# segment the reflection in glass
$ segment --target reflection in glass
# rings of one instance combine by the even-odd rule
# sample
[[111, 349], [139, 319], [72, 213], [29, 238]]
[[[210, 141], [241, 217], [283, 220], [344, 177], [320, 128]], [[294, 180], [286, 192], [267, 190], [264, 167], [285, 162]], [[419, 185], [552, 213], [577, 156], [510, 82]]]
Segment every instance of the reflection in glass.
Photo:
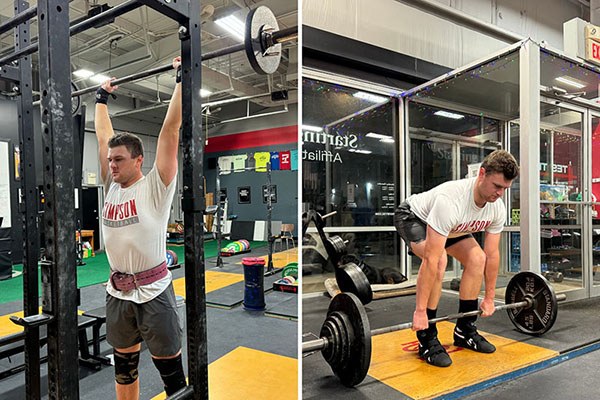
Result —
[[305, 209], [312, 208], [322, 213], [337, 212], [333, 217], [327, 220], [329, 226], [391, 226], [395, 202], [395, 185], [394, 178], [397, 174], [394, 167], [396, 103], [389, 98], [374, 95], [368, 96], [365, 92], [304, 78], [303, 135], [303, 201]]

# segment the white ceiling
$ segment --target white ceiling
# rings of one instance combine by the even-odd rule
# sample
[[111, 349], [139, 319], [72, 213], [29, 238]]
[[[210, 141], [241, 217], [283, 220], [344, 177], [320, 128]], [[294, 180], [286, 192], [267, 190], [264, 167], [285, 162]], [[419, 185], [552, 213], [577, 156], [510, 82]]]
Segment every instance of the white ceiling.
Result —
[[[72, 37], [70, 42], [72, 71], [82, 68], [118, 78], [170, 63], [173, 57], [179, 54], [178, 24], [148, 7], [141, 7], [131, 12], [116, 18], [114, 22], [97, 29], [93, 28]], [[259, 75], [252, 70], [244, 51], [203, 62], [202, 87], [214, 93], [204, 100], [210, 102], [239, 97], [255, 95], [283, 89], [295, 89], [297, 85], [297, 39], [283, 44], [282, 62], [278, 70], [271, 76]], [[206, 0], [202, 3], [202, 53], [208, 52], [241, 43], [213, 21], [233, 13], [243, 21], [250, 9], [262, 5], [269, 7], [277, 18], [280, 30], [298, 25], [297, 2], [288, 0]], [[174, 85], [174, 71], [132, 83], [121, 85], [118, 91], [121, 97], [111, 111], [115, 118], [129, 118], [150, 122], [161, 120], [166, 108], [159, 103], [169, 98]], [[90, 9], [105, 3], [113, 7], [126, 0], [73, 0], [70, 4], [70, 21], [86, 16]], [[246, 114], [248, 104], [242, 102], [219, 105], [219, 111], [210, 113], [209, 122], [217, 124], [226, 119], [240, 117], [240, 113]], [[272, 107], [281, 107], [283, 102], [272, 102], [269, 96], [251, 100], [251, 113]], [[0, 0], [0, 22], [14, 16], [13, 0]], [[0, 54], [10, 53], [14, 44], [12, 32], [0, 36]], [[96, 85], [92, 80], [71, 77], [80, 89]], [[31, 29], [32, 40], [37, 36], [37, 19], [33, 19]], [[288, 104], [297, 102], [297, 92], [292, 90]], [[134, 109], [141, 109], [136, 113], [118, 114]], [[90, 95], [82, 99], [90, 105]], [[37, 63], [37, 56], [33, 56], [34, 69]], [[31, 6], [37, 5], [37, 1], [31, 1]]]

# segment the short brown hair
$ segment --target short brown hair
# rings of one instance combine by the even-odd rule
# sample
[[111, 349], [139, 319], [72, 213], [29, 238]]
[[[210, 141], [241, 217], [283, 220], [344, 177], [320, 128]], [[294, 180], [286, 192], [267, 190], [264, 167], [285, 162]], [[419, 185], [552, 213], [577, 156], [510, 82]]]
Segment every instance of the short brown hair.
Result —
[[519, 166], [515, 158], [508, 152], [504, 150], [497, 150], [487, 155], [480, 166], [485, 169], [487, 175], [495, 173], [503, 173], [505, 180], [513, 180], [519, 175]]
[[108, 144], [108, 148], [113, 148], [119, 146], [125, 146], [130, 153], [132, 158], [135, 158], [141, 155], [143, 158], [143, 145], [141, 140], [138, 136], [131, 133], [117, 133], [110, 138]]

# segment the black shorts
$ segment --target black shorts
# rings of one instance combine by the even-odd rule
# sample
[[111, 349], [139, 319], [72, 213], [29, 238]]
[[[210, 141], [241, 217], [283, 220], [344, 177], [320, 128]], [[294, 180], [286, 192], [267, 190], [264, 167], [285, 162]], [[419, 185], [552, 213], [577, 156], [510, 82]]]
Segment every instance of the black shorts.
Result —
[[[411, 251], [410, 242], [419, 243], [426, 240], [427, 224], [416, 216], [411, 210], [407, 202], [403, 202], [396, 210], [394, 216], [394, 225], [398, 233], [408, 247], [409, 254], [416, 255]], [[463, 240], [474, 236], [471, 234], [461, 236], [447, 239], [445, 245], [445, 249]]]
[[118, 299], [107, 293], [106, 317], [107, 342], [112, 346], [119, 349], [128, 348], [144, 340], [152, 356], [163, 357], [173, 356], [181, 350], [181, 341], [183, 330], [177, 310], [177, 305], [172, 282], [160, 295], [145, 303], [139, 304], [131, 301]]

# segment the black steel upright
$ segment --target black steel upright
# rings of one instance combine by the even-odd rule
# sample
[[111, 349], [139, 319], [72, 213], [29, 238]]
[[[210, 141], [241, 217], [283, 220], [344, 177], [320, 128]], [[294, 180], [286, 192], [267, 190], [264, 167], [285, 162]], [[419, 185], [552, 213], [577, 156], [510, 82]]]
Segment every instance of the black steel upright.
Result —
[[[19, 96], [17, 101], [20, 157], [22, 161], [19, 165], [20, 184], [19, 209], [22, 217], [23, 239], [23, 307], [25, 317], [38, 314], [39, 303], [38, 270], [39, 246], [39, 232], [37, 228], [38, 208], [37, 203], [35, 157], [32, 94], [32, 63], [30, 55], [19, 60]], [[26, 400], [36, 400], [41, 398], [40, 375], [40, 367], [39, 327], [33, 327], [25, 329], [25, 364]], [[27, 20], [21, 22], [15, 30], [15, 46], [17, 50], [29, 45], [30, 39], [30, 24]], [[19, 15], [26, 10], [30, 10], [28, 2], [21, 0], [15, 0], [14, 5], [15, 15]]]
[[267, 233], [269, 248], [267, 267], [267, 272], [270, 273], [274, 270], [273, 265], [273, 247], [275, 238], [273, 237], [272, 230], [272, 177], [271, 175], [272, 171], [270, 161], [267, 164]]
[[46, 241], [46, 261], [42, 262], [42, 279], [43, 285], [42, 312], [54, 316], [48, 325], [48, 395], [50, 399], [79, 399], [77, 328], [77, 297], [75, 247], [74, 170], [73, 160], [74, 142], [71, 111], [69, 0], [38, 0], [39, 51], [42, 137], [43, 141], [44, 189], [46, 196], [43, 222]]
[[202, 103], [200, 95], [201, 83], [201, 40], [200, 1], [190, 1], [188, 13], [189, 18], [187, 24], [180, 30], [182, 65], [182, 111], [183, 185], [182, 208], [184, 213], [185, 261], [188, 368], [189, 384], [193, 387], [193, 399], [208, 399], [208, 369], [205, 279], [203, 214], [205, 210], [203, 163], [205, 135], [202, 129]]
[[222, 268], [224, 265], [221, 254], [222, 238], [222, 220], [223, 212], [221, 198], [221, 187], [220, 168], [217, 163], [216, 176], [216, 188], [217, 208], [216, 213], [217, 223], [216, 228], [217, 250], [217, 256], [216, 267]]

